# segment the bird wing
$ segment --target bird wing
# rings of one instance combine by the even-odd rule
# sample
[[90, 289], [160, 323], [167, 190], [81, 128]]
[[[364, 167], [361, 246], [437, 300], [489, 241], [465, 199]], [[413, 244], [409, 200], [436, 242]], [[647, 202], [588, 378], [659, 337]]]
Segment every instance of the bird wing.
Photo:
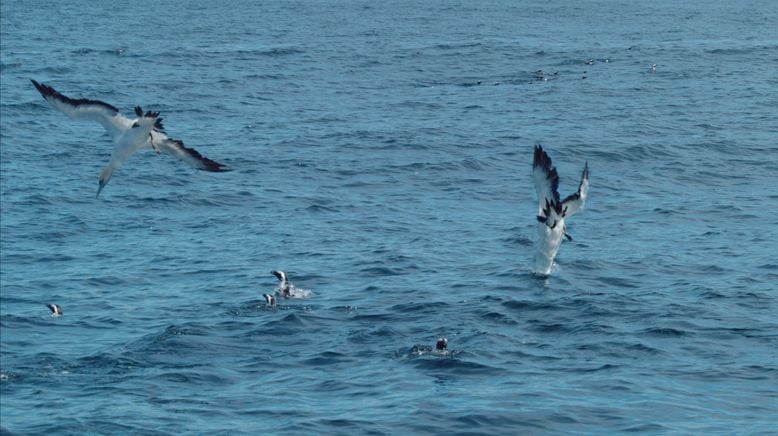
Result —
[[114, 137], [118, 135], [126, 126], [131, 121], [123, 116], [119, 113], [117, 108], [109, 104], [98, 100], [84, 99], [72, 99], [62, 94], [50, 86], [43, 84], [31, 79], [33, 84], [39, 92], [50, 105], [72, 119], [78, 120], [97, 121]]
[[155, 129], [151, 133], [151, 144], [155, 149], [173, 156], [185, 162], [196, 169], [214, 172], [220, 172], [229, 171], [232, 169], [225, 165], [204, 157], [195, 149], [186, 147], [181, 140], [170, 138], [162, 131]]
[[556, 168], [553, 166], [550, 158], [540, 145], [536, 145], [534, 150], [533, 171], [533, 177], [538, 198], [539, 205], [538, 216], [543, 217], [547, 217], [547, 213], [549, 206], [557, 208], [559, 204], [559, 196], [558, 191], [559, 177]]
[[584, 208], [585, 202], [587, 197], [589, 184], [588, 179], [589, 174], [588, 167], [588, 163], [586, 163], [582, 175], [581, 181], [578, 188], [578, 191], [565, 198], [562, 202], [563, 209], [567, 218]]

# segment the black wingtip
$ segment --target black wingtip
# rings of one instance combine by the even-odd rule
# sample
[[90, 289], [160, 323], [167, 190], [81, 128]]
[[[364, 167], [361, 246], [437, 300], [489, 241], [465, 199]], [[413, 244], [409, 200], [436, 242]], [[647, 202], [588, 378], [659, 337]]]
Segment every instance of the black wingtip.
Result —
[[232, 171], [232, 168], [220, 163], [207, 158], [206, 158], [195, 151], [194, 152], [198, 154], [202, 164], [203, 164], [203, 170], [210, 172], [225, 172]]
[[44, 99], [48, 96], [53, 96], [58, 92], [55, 90], [51, 87], [44, 84], [42, 84], [33, 79], [30, 79], [32, 83], [38, 91], [44, 98]]
[[201, 170], [211, 172], [228, 172], [233, 169], [225, 165], [209, 159], [204, 157], [202, 161], [204, 168]]
[[540, 144], [536, 144], [534, 150], [533, 168], [541, 165], [542, 159], [543, 159], [543, 155], [546, 155], [541, 145]]
[[33, 79], [30, 79], [33, 84], [46, 101], [50, 98], [63, 102], [70, 105], [77, 106], [84, 104], [92, 104], [101, 106], [115, 113], [119, 112], [117, 108], [107, 103], [98, 100], [86, 99], [72, 99], [62, 94], [49, 85], [43, 84], [38, 82]]
[[559, 176], [557, 170], [553, 165], [551, 159], [546, 152], [545, 152], [540, 144], [536, 144], [534, 150], [533, 169], [539, 167], [545, 169], [554, 197], [554, 201], [559, 202], [558, 186], [559, 184]]
[[533, 167], [538, 167], [538, 166], [547, 168], [552, 171], [553, 167], [552, 160], [544, 150], [540, 144], [536, 144], [535, 147], [534, 152]]

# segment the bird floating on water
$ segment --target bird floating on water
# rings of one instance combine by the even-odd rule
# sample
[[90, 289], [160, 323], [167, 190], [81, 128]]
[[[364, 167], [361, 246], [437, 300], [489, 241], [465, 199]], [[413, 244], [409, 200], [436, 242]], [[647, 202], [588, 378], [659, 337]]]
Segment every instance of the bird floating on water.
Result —
[[305, 289], [297, 288], [289, 282], [287, 274], [283, 271], [275, 270], [270, 273], [279, 279], [279, 283], [275, 293], [285, 298], [305, 298], [310, 297], [311, 291]]
[[263, 296], [268, 306], [275, 306], [276, 304], [276, 298], [274, 295], [268, 294], [263, 294]]
[[51, 310], [52, 314], [51, 316], [54, 317], [62, 316], [63, 312], [62, 307], [56, 304], [47, 304], [46, 306]]
[[561, 200], [558, 192], [559, 176], [550, 158], [540, 145], [536, 145], [534, 150], [533, 171], [533, 176], [539, 204], [537, 217], [539, 237], [536, 248], [534, 267], [534, 273], [547, 277], [550, 273], [563, 236], [572, 242], [572, 238], [567, 232], [565, 220], [584, 208], [589, 186], [588, 177], [588, 162], [584, 167], [581, 181], [576, 192]]
[[195, 150], [184, 146], [183, 141], [168, 137], [164, 130], [159, 112], [144, 112], [140, 106], [135, 107], [136, 118], [128, 118], [120, 114], [117, 108], [107, 103], [98, 100], [84, 99], [72, 99], [58, 92], [54, 88], [31, 79], [32, 83], [50, 105], [74, 120], [97, 121], [106, 129], [113, 139], [114, 147], [109, 163], [101, 172], [97, 197], [109, 181], [113, 173], [140, 148], [153, 148], [157, 153], [164, 152], [178, 158], [196, 169], [213, 172], [230, 171], [229, 167], [205, 157]]
[[448, 342], [446, 338], [442, 337], [443, 338], [439, 338], [436, 344], [436, 350], [441, 351], [445, 351], [447, 348]]

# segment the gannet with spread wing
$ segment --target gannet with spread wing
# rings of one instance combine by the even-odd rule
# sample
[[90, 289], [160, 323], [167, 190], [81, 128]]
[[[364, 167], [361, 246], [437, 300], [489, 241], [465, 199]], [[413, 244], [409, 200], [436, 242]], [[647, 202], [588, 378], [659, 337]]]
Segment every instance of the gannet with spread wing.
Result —
[[135, 107], [136, 118], [128, 118], [122, 115], [116, 107], [102, 101], [89, 99], [72, 99], [60, 93], [50, 86], [31, 80], [35, 87], [50, 105], [75, 120], [98, 121], [113, 138], [114, 147], [109, 162], [101, 172], [97, 197], [109, 181], [115, 171], [139, 149], [147, 147], [153, 148], [157, 153], [164, 152], [178, 158], [196, 169], [215, 172], [230, 171], [229, 167], [204, 157], [194, 149], [185, 147], [182, 141], [168, 137], [164, 130], [159, 112], [144, 112], [140, 106]]

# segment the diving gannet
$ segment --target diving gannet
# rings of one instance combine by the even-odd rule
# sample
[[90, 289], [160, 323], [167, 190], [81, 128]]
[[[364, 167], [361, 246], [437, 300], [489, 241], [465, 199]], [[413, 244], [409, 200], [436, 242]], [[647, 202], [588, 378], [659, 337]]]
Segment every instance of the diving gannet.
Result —
[[131, 119], [121, 115], [116, 107], [98, 100], [84, 99], [72, 99], [60, 93], [50, 86], [43, 84], [31, 79], [32, 83], [49, 104], [72, 119], [78, 120], [97, 121], [104, 127], [113, 138], [114, 148], [109, 163], [101, 172], [97, 197], [109, 181], [113, 173], [139, 149], [146, 147], [153, 148], [157, 153], [164, 152], [184, 161], [195, 169], [215, 172], [230, 171], [229, 167], [204, 157], [194, 149], [185, 147], [182, 141], [168, 137], [164, 131], [159, 112], [144, 112], [140, 106], [134, 107], [137, 118]]
[[577, 192], [560, 201], [558, 190], [559, 178], [557, 171], [548, 155], [539, 144], [534, 148], [533, 176], [539, 204], [537, 217], [538, 225], [538, 239], [535, 256], [534, 272], [539, 275], [546, 276], [550, 274], [554, 259], [564, 236], [572, 241], [572, 237], [567, 232], [564, 220], [584, 208], [589, 185], [588, 178], [588, 162], [584, 167], [581, 181]]

